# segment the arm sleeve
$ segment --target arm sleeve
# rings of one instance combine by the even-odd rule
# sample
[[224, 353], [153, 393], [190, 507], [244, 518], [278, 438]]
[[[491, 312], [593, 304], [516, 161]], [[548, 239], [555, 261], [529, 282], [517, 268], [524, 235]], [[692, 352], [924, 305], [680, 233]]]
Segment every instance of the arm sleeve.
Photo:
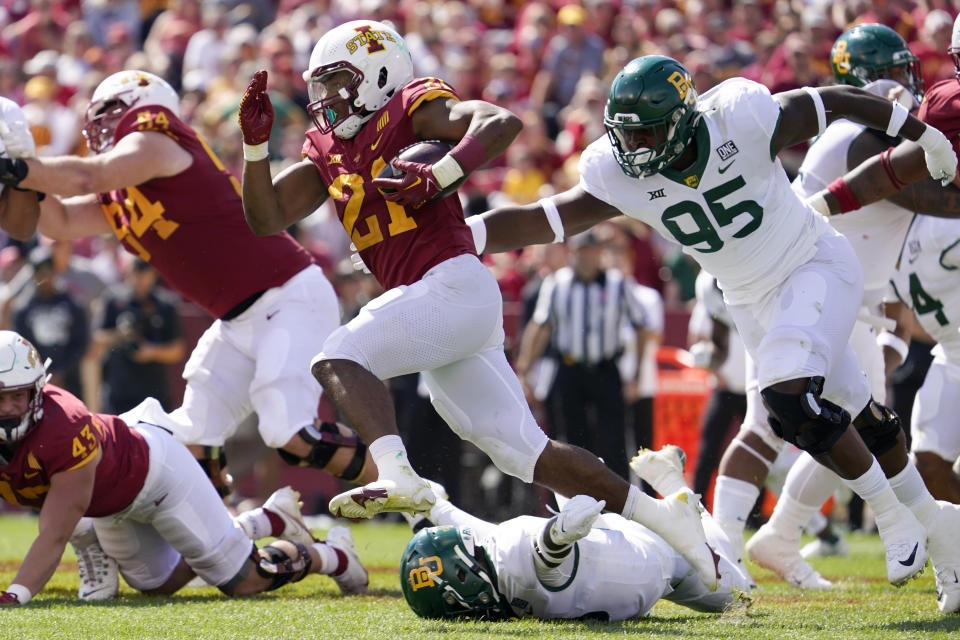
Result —
[[553, 591], [561, 590], [570, 584], [576, 572], [579, 559], [579, 553], [575, 543], [563, 545], [551, 545], [549, 538], [549, 530], [557, 517], [547, 520], [537, 537], [532, 542], [532, 555], [536, 574], [540, 583]]

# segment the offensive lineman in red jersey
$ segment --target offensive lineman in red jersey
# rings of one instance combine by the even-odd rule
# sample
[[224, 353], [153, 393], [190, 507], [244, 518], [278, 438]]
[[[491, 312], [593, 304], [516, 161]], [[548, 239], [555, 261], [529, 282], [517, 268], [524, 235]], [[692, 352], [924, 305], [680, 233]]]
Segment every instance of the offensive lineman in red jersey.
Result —
[[49, 237], [66, 240], [113, 231], [128, 251], [151, 263], [173, 288], [218, 318], [202, 337], [183, 370], [187, 385], [183, 406], [172, 414], [179, 422], [176, 437], [193, 448], [217, 482], [221, 446], [246, 416], [256, 411], [263, 441], [291, 463], [319, 468], [362, 483], [377, 477], [364, 446], [346, 426], [314, 422], [321, 390], [308, 373], [309, 357], [339, 323], [337, 300], [332, 288], [309, 254], [286, 233], [258, 239], [243, 221], [239, 184], [202, 139], [179, 118], [179, 97], [165, 81], [149, 72], [123, 71], [106, 78], [94, 92], [83, 131], [95, 155], [5, 160], [0, 177], [7, 184], [70, 197], [45, 199], [38, 228]]
[[[587, 493], [656, 531], [687, 556], [708, 585], [717, 585], [715, 564], [704, 537], [695, 497], [682, 492], [663, 501], [652, 499], [620, 478], [586, 450], [549, 440], [536, 423], [524, 399], [522, 389], [503, 352], [502, 302], [496, 281], [476, 256], [474, 243], [457, 198], [433, 199], [441, 190], [501, 153], [520, 131], [520, 120], [507, 110], [482, 101], [461, 101], [452, 87], [437, 78], [414, 78], [411, 57], [401, 36], [386, 24], [361, 19], [335, 27], [316, 43], [305, 75], [312, 102], [308, 108], [317, 128], [308, 132], [301, 161], [271, 180], [266, 148], [274, 114], [266, 90], [266, 71], [256, 73], [241, 103], [240, 122], [244, 143], [243, 204], [248, 223], [259, 236], [277, 233], [333, 198], [341, 221], [367, 266], [387, 291], [364, 307], [355, 319], [329, 336], [311, 368], [333, 402], [369, 445], [380, 475], [377, 481], [334, 497], [329, 508], [336, 515], [367, 518], [381, 511], [424, 511], [436, 501], [430, 486], [411, 469], [396, 425], [393, 404], [381, 380], [422, 371], [435, 408], [457, 434], [484, 450], [501, 470], [528, 482], [534, 481], [567, 496]], [[407, 175], [397, 180], [376, 180], [380, 170], [406, 146], [429, 138], [457, 143], [449, 154], [433, 165], [393, 162]]]
[[279, 540], [257, 551], [241, 527], [236, 524], [188, 450], [154, 421], [162, 410], [153, 398], [121, 417], [91, 413], [81, 401], [60, 388], [46, 384], [47, 370], [34, 346], [13, 331], [0, 332], [0, 493], [5, 501], [39, 510], [39, 532], [10, 586], [0, 593], [0, 605], [26, 604], [46, 584], [58, 566], [67, 541], [82, 516], [91, 517], [103, 548], [119, 562], [121, 572], [130, 586], [146, 593], [173, 594], [197, 574], [228, 595], [250, 595], [298, 581], [310, 573], [332, 574], [346, 593], [365, 591], [366, 574], [349, 545]]

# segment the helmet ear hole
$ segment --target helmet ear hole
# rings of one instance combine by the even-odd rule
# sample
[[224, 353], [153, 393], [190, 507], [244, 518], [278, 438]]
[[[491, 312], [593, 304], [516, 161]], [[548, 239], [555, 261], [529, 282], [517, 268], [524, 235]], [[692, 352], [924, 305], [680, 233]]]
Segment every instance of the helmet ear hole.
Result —
[[378, 77], [377, 84], [378, 88], [382, 89], [386, 85], [388, 77], [388, 69], [385, 67], [381, 67]]

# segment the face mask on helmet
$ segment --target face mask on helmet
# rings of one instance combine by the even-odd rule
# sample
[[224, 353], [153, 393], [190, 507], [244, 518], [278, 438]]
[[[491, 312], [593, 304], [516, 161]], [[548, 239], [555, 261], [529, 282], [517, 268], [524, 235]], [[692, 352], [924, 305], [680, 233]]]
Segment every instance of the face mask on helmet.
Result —
[[90, 149], [95, 153], [104, 152], [113, 146], [115, 129], [120, 120], [129, 109], [135, 106], [158, 105], [166, 108], [179, 117], [179, 97], [170, 85], [160, 77], [144, 71], [122, 71], [109, 76], [96, 89], [87, 108], [81, 133], [85, 138]]
[[605, 110], [604, 123], [615, 157], [626, 175], [637, 178], [656, 174], [679, 159], [691, 141], [701, 116], [696, 109], [697, 93], [688, 71], [675, 60], [661, 56], [646, 56], [632, 61], [616, 77], [611, 87]]
[[33, 425], [42, 417], [42, 389], [49, 377], [46, 371], [50, 361], [42, 362], [38, 353], [32, 344], [13, 331], [0, 331], [0, 389], [4, 393], [25, 391], [29, 394], [24, 410], [0, 415], [0, 444], [12, 444], [22, 439]]
[[509, 618], [514, 614], [497, 589], [497, 578], [482, 546], [476, 544], [471, 528], [446, 526], [423, 529], [414, 536], [405, 549], [400, 567], [402, 592], [411, 609], [422, 618], [467, 617], [494, 620]]
[[835, 42], [831, 52], [831, 66], [836, 82], [862, 88], [869, 83], [882, 79], [890, 79], [904, 86], [918, 102], [922, 101], [925, 87], [919, 60], [910, 50], [906, 42], [896, 31], [880, 24], [862, 24], [845, 31]]
[[308, 86], [310, 101], [308, 112], [320, 132], [326, 134], [331, 132], [343, 139], [352, 138], [368, 120], [392, 98], [398, 90], [413, 79], [412, 59], [402, 38], [388, 25], [372, 21], [361, 20], [346, 23], [327, 32], [316, 44], [310, 58], [308, 70], [304, 72], [303, 77]]

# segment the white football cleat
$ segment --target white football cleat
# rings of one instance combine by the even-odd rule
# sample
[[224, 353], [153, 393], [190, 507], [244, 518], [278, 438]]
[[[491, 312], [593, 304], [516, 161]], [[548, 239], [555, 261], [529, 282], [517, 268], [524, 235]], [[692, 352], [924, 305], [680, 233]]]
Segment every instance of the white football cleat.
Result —
[[422, 478], [413, 474], [404, 474], [402, 478], [388, 479], [379, 479], [364, 486], [355, 488], [334, 497], [329, 504], [329, 510], [335, 516], [353, 519], [370, 518], [379, 513], [389, 511], [428, 512], [436, 502], [437, 498], [431, 485]]
[[662, 499], [667, 512], [664, 516], [662, 523], [655, 528], [647, 526], [662, 538], [688, 561], [710, 591], [716, 591], [718, 584], [718, 566], [719, 558], [707, 543], [700, 515], [701, 506], [699, 502], [699, 496], [688, 489], [683, 489]]
[[106, 600], [115, 596], [118, 591], [119, 579], [117, 562], [105, 553], [99, 543], [92, 522], [89, 518], [81, 518], [70, 539], [71, 544], [77, 557], [80, 582], [78, 590], [78, 596], [81, 600], [92, 601]]
[[636, 456], [631, 459], [629, 466], [638, 477], [645, 481], [662, 496], [670, 495], [688, 487], [683, 476], [683, 471], [686, 460], [685, 452], [678, 446], [669, 444], [657, 451], [641, 448]]
[[773, 571], [789, 584], [800, 589], [829, 590], [834, 585], [822, 576], [801, 556], [796, 543], [779, 535], [769, 524], [765, 524], [746, 542], [746, 552], [750, 559], [757, 564]]
[[928, 532], [928, 552], [935, 571], [936, 590], [939, 611], [946, 613], [954, 613], [960, 611], [960, 548], [957, 544], [957, 537], [960, 532], [960, 506], [943, 501], [938, 501], [939, 510], [933, 525]]
[[327, 544], [343, 552], [347, 558], [347, 566], [343, 573], [331, 576], [344, 595], [361, 595], [366, 594], [369, 582], [368, 573], [358, 558], [351, 532], [346, 526], [334, 526], [328, 531], [325, 540]]
[[841, 534], [836, 534], [836, 539], [833, 543], [820, 537], [803, 546], [800, 550], [800, 554], [802, 558], [837, 556], [845, 556], [849, 555], [849, 548], [845, 537]]
[[277, 490], [267, 499], [262, 508], [275, 514], [280, 517], [284, 524], [284, 529], [278, 538], [296, 541], [306, 545], [309, 545], [317, 541], [302, 518], [301, 511], [302, 503], [300, 499], [300, 493], [288, 486]]
[[897, 508], [896, 515], [885, 521], [881, 527], [881, 520], [877, 520], [878, 530], [885, 547], [888, 580], [893, 585], [899, 587], [921, 574], [928, 560], [926, 547], [927, 535], [926, 530], [907, 507], [901, 504]]

